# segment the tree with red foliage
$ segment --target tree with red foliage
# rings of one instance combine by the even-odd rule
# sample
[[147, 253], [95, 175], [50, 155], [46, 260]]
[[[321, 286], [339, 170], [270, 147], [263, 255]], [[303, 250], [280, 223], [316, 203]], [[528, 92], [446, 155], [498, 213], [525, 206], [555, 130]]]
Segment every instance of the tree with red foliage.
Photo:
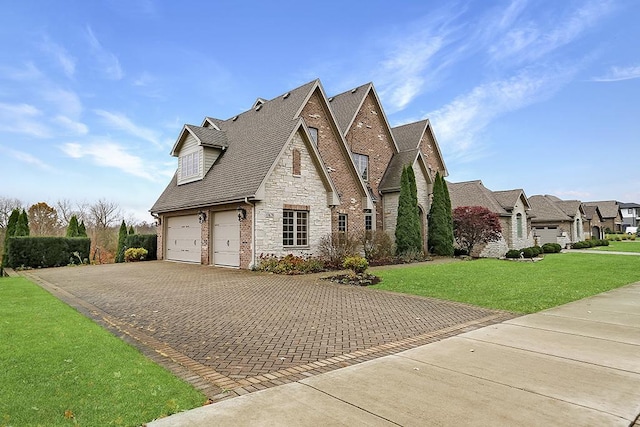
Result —
[[479, 244], [491, 242], [499, 240], [501, 236], [501, 227], [498, 215], [484, 207], [478, 206], [462, 206], [454, 209], [453, 213], [454, 235], [457, 243], [461, 249], [465, 249], [470, 255], [474, 247]]

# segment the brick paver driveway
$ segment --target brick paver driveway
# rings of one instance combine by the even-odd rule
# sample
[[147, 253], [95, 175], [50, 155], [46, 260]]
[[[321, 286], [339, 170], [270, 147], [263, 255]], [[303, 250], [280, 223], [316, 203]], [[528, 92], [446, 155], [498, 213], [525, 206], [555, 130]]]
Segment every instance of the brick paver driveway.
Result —
[[154, 262], [33, 270], [24, 274], [51, 291], [55, 295], [125, 338], [151, 357], [201, 389], [214, 400], [250, 392], [400, 351], [513, 317], [511, 313], [499, 312], [462, 304], [335, 284], [313, 276], [283, 276], [160, 261]]

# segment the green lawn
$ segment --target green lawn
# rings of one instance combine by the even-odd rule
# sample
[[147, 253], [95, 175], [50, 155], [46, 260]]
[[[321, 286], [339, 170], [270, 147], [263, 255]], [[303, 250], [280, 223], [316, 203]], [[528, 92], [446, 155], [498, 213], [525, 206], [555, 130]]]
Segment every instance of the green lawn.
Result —
[[163, 368], [150, 361], [135, 349], [24, 278], [0, 278], [0, 426], [68, 426], [72, 425], [91, 426], [138, 426], [159, 417], [202, 405], [206, 399], [204, 395]]
[[609, 246], [600, 246], [589, 249], [595, 250], [604, 251], [633, 252], [640, 253], [640, 240], [632, 241], [629, 240], [625, 241], [610, 241]]
[[521, 262], [487, 259], [440, 264], [425, 264], [414, 266], [376, 270], [375, 274], [384, 280], [374, 288], [468, 303], [485, 307], [523, 313], [532, 313], [619, 287], [640, 280], [640, 257], [590, 254], [586, 253], [568, 253], [564, 254], [547, 254], [541, 262]]

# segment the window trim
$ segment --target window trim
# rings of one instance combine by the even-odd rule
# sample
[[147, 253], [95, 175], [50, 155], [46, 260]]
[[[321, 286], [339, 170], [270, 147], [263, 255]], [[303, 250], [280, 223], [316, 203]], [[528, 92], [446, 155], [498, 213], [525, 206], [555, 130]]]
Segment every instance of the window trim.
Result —
[[289, 248], [301, 247], [304, 248], [309, 247], [309, 211], [307, 210], [283, 209], [282, 232], [282, 243], [284, 247]]
[[[364, 181], [367, 182], [369, 181], [369, 156], [364, 154], [356, 153], [352, 153], [352, 158], [358, 172]], [[367, 162], [364, 165], [363, 162]]]
[[348, 230], [348, 215], [344, 213], [338, 213], [338, 217], [337, 228], [338, 232], [342, 233], [346, 233]]
[[318, 142], [319, 136], [318, 128], [309, 126], [308, 129], [309, 129], [309, 133], [311, 137], [312, 142], [314, 142], [317, 146]]
[[365, 231], [373, 231], [373, 213], [367, 212], [369, 213], [365, 213], [364, 219], [365, 221], [364, 225]]
[[516, 216], [516, 235], [519, 239], [523, 238], [524, 233], [523, 230], [523, 216], [521, 213], [517, 213]]

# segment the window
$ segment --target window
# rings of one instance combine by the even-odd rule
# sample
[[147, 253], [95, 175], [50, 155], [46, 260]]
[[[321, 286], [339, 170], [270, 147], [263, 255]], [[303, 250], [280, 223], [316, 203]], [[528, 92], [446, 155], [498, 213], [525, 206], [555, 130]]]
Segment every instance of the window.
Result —
[[364, 181], [368, 181], [368, 160], [369, 160], [368, 156], [354, 153], [353, 155], [353, 159], [357, 169], [361, 176]]
[[285, 210], [283, 213], [283, 246], [308, 246], [308, 212], [304, 211]]
[[338, 232], [346, 232], [347, 230], [347, 214], [338, 214]]
[[523, 231], [522, 214], [520, 213], [519, 212], [516, 216], [516, 224], [517, 236], [518, 238], [522, 238], [523, 236]]
[[628, 209], [628, 214], [633, 214], [633, 209], [631, 208]]
[[298, 149], [294, 149], [293, 152], [293, 175], [298, 176], [300, 176], [301, 172], [301, 161], [300, 152]]
[[318, 141], [318, 129], [313, 127], [309, 127], [309, 132], [314, 143], [317, 145]]
[[365, 231], [371, 231], [373, 228], [373, 215], [370, 213], [365, 213]]
[[200, 151], [194, 152], [180, 157], [181, 167], [181, 179], [191, 178], [200, 174]]

